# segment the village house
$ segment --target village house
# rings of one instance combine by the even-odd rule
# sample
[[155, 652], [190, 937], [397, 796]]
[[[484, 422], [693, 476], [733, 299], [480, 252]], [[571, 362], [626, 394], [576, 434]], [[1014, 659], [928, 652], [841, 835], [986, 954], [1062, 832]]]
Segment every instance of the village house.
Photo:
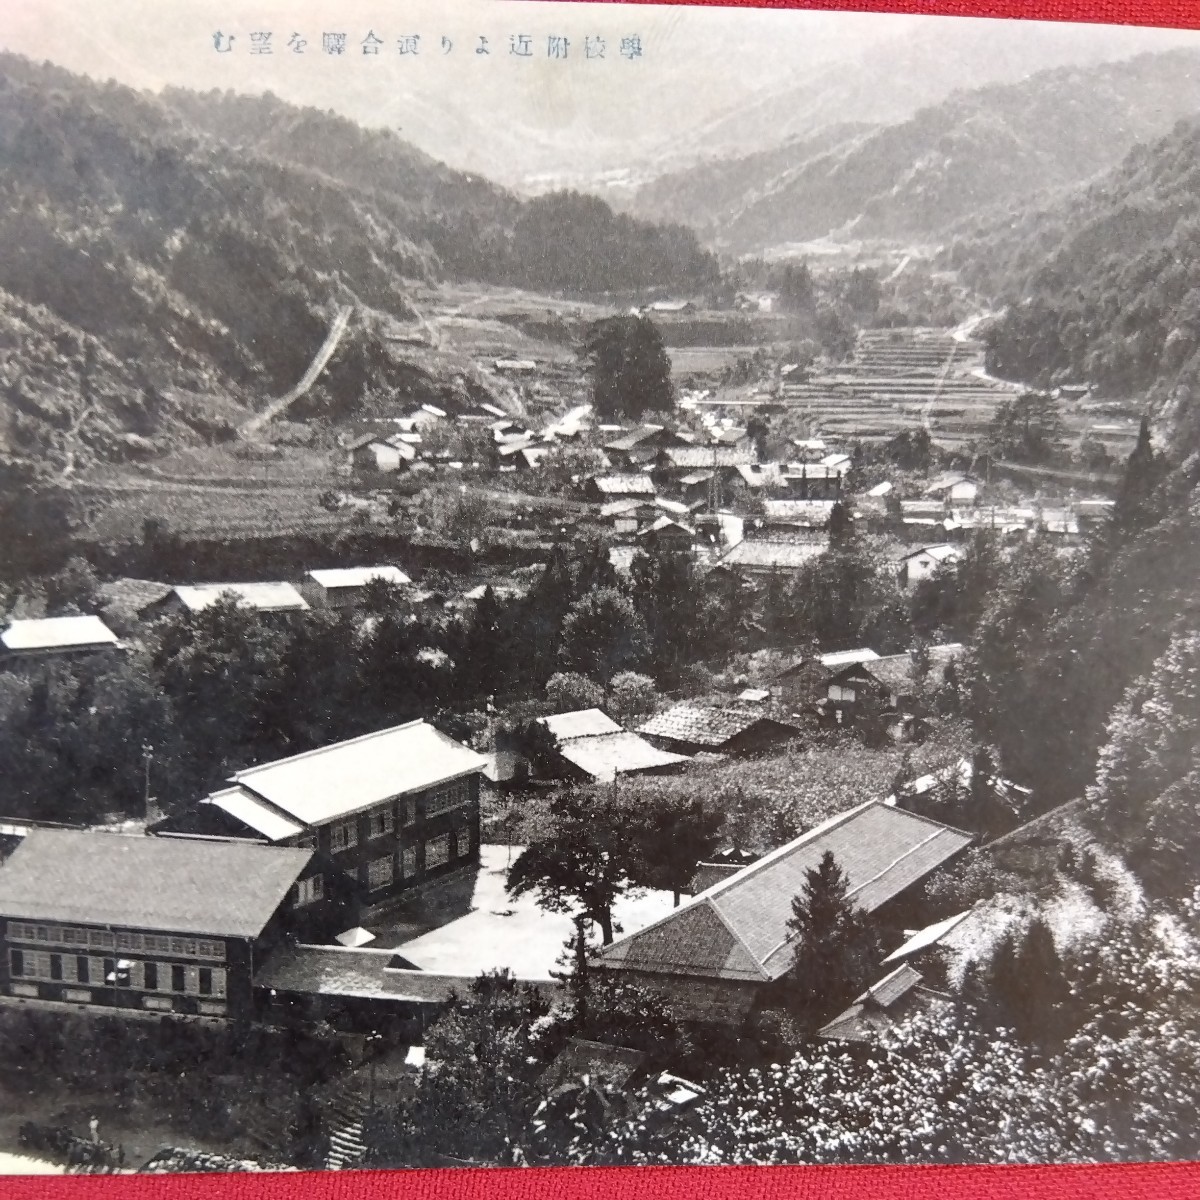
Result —
[[799, 500], [837, 500], [841, 496], [845, 472], [824, 463], [809, 464], [803, 463], [789, 463], [781, 476], [784, 492], [788, 497]]
[[154, 604], [170, 593], [171, 585], [164, 582], [125, 577], [100, 584], [96, 591], [100, 618], [112, 629], [118, 632], [130, 632], [134, 630]]
[[377, 581], [405, 588], [413, 582], [400, 568], [390, 565], [368, 567], [338, 568], [307, 571], [301, 591], [313, 607], [340, 610], [357, 608], [362, 602], [369, 586]]
[[637, 470], [651, 463], [659, 452], [666, 447], [688, 445], [690, 441], [677, 430], [657, 425], [646, 424], [635, 428], [603, 444], [604, 452], [614, 469], [621, 471]]
[[253, 1014], [252, 986], [255, 963], [297, 927], [315, 928], [306, 910], [322, 907], [324, 883], [313, 850], [224, 841], [127, 836], [107, 832], [31, 829], [0, 869], [0, 911], [3, 945], [0, 954], [0, 990], [9, 1004], [23, 1002], [35, 1007], [98, 1007], [214, 1018], [247, 1018]]
[[593, 475], [586, 480], [584, 486], [584, 497], [593, 502], [606, 503], [620, 498], [639, 497], [652, 498], [656, 493], [656, 487], [649, 474], [639, 472], [635, 473], [600, 475]]
[[949, 1007], [950, 998], [925, 986], [923, 976], [909, 964], [902, 963], [857, 997], [853, 1003], [817, 1031], [817, 1037], [828, 1040], [870, 1043], [917, 1010]]
[[797, 463], [812, 464], [819, 463], [830, 451], [825, 440], [818, 438], [804, 438], [802, 439], [793, 439], [791, 443], [795, 451], [795, 459]]
[[663, 515], [648, 527], [639, 531], [636, 536], [639, 547], [649, 553], [692, 553], [696, 539], [696, 531], [690, 526], [667, 515]]
[[168, 594], [145, 610], [148, 618], [172, 615], [196, 614], [227, 598], [233, 598], [239, 606], [268, 617], [284, 617], [309, 610], [309, 606], [297, 588], [292, 583], [272, 581], [247, 583], [218, 583], [175, 586]]
[[772, 751], [799, 736], [800, 730], [795, 726], [750, 709], [731, 709], [700, 706], [684, 702], [656, 715], [639, 727], [637, 732], [664, 749], [690, 755], [706, 752], [740, 757]]
[[653, 472], [656, 483], [661, 487], [673, 487], [681, 478], [703, 471], [715, 473], [723, 483], [739, 478], [738, 467], [755, 464], [758, 455], [752, 446], [726, 446], [715, 444], [707, 446], [669, 446], [659, 451], [654, 460]]
[[352, 470], [367, 474], [392, 474], [400, 472], [417, 460], [419, 452], [410, 435], [401, 432], [382, 437], [375, 434], [365, 434], [349, 443], [346, 448]]
[[932, 499], [939, 500], [948, 508], [973, 506], [977, 501], [979, 493], [979, 482], [975, 477], [968, 474], [947, 473], [929, 482], [924, 489], [924, 495]]
[[788, 926], [793, 914], [792, 900], [803, 891], [809, 871], [817, 868], [828, 851], [846, 876], [849, 897], [870, 916], [883, 934], [908, 925], [921, 908], [916, 886], [962, 853], [973, 842], [970, 834], [874, 800], [843, 812], [701, 892], [661, 920], [611, 943], [600, 952], [596, 966], [665, 995], [685, 1019], [737, 1027], [793, 964], [795, 948]]
[[479, 787], [485, 759], [421, 720], [417, 720], [234, 773], [227, 787], [212, 793], [191, 810], [153, 826], [158, 836], [213, 836], [252, 839], [276, 845], [296, 845], [315, 850], [348, 879], [349, 901], [357, 920], [422, 886], [477, 867], [479, 855]]
[[745, 539], [730, 548], [712, 569], [739, 575], [746, 579], [759, 581], [769, 575], [794, 573], [828, 549], [825, 540], [809, 542]]
[[0, 665], [13, 666], [25, 662], [40, 661], [52, 658], [71, 658], [89, 656], [97, 653], [118, 651], [124, 648], [117, 636], [97, 615], [83, 615], [32, 619], [13, 619], [0, 636]]
[[881, 657], [872, 649], [862, 648], [818, 655], [806, 656], [779, 672], [772, 681], [772, 692], [779, 701], [799, 707], [814, 704], [825, 698], [829, 681], [837, 672], [848, 666], [877, 660]]
[[947, 543], [937, 543], [920, 547], [906, 554], [898, 560], [898, 575], [901, 588], [911, 588], [934, 575], [940, 570], [952, 566], [963, 556], [960, 547]]
[[826, 686], [826, 711], [834, 715], [839, 724], [850, 724], [867, 703], [880, 713], [913, 712], [918, 691], [923, 684], [934, 687], [944, 682], [950, 665], [963, 654], [965, 647], [958, 642], [928, 647], [928, 673], [924, 680], [920, 677], [916, 657], [911, 654], [892, 655], [847, 665], [831, 675]]
[[613, 781], [618, 775], [676, 773], [689, 761], [685, 755], [663, 751], [636, 734], [626, 731], [599, 709], [593, 708], [538, 718], [534, 723], [548, 738], [547, 754], [541, 755], [544, 767], [563, 777], [593, 781]]
[[762, 503], [763, 513], [760, 523], [746, 522], [749, 530], [761, 530], [766, 537], [795, 533], [823, 531], [827, 529], [832, 511], [836, 501], [826, 500], [765, 499]]

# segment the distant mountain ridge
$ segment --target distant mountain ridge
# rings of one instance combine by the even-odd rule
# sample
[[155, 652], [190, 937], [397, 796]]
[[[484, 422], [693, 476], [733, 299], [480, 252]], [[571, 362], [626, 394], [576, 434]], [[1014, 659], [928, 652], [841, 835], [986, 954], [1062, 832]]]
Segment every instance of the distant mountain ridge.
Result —
[[1020, 82], [959, 92], [899, 123], [881, 127], [837, 126], [770, 151], [712, 163], [660, 178], [638, 190], [630, 210], [662, 219], [691, 219], [714, 246], [744, 252], [836, 234], [940, 242], [951, 225], [1014, 198], [1081, 181], [1113, 165], [1134, 143], [1162, 135], [1176, 118], [1200, 111], [1200, 52], [1179, 49], [1095, 67], [1064, 67], [1038, 73]]
[[[153, 440], [220, 436], [252, 410], [299, 380], [339, 305], [353, 305], [358, 316], [319, 384], [339, 404], [352, 406], [366, 391], [391, 389], [410, 374], [370, 330], [373, 319], [412, 319], [409, 283], [443, 278], [537, 285], [561, 291], [702, 287], [717, 267], [689, 230], [651, 225], [615, 214], [594, 198], [565, 195], [525, 201], [481, 178], [446, 167], [387, 132], [369, 132], [334, 114], [295, 108], [274, 98], [174, 92], [160, 98], [0, 54], [0, 448], [34, 457], [59, 454], [66, 431], [77, 427], [77, 445], [97, 457], [118, 457]], [[578, 270], [580, 244], [601, 243], [606, 251]]]
[[1044, 386], [1066, 381], [1090, 382], [1107, 395], [1130, 401], [1160, 417], [1163, 430], [1181, 457], [1200, 450], [1200, 118], [1180, 122], [1164, 139], [1131, 151], [1120, 164], [1094, 182], [1035, 207], [1011, 209], [965, 227], [943, 261], [1004, 311], [987, 332], [990, 368], [1008, 377]]

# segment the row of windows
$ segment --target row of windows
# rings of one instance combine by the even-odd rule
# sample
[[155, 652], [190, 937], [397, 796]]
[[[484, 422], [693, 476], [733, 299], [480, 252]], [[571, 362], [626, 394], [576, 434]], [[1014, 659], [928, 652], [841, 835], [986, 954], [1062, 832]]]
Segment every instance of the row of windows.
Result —
[[[440, 835], [425, 842], [424, 870], [428, 871], [443, 865], [452, 859], [469, 856], [471, 848], [471, 834], [469, 829], [464, 828]], [[367, 882], [370, 890], [379, 890], [390, 886], [395, 878], [393, 857], [388, 855], [373, 860], [367, 864]], [[407, 879], [417, 875], [417, 847], [408, 847], [403, 850], [401, 856], [401, 878]]]
[[[427, 794], [424, 804], [424, 815], [429, 817], [470, 803], [471, 793], [469, 780], [463, 778]], [[359, 819], [354, 817], [330, 825], [330, 846], [332, 851], [341, 851], [358, 845], [360, 838]], [[390, 835], [395, 831], [395, 811], [390, 803], [366, 813], [367, 839], [373, 839]], [[402, 802], [402, 819], [405, 826], [414, 824], [419, 817], [416, 797], [407, 797]]]
[[470, 779], [460, 779], [427, 794], [424, 807], [425, 815], [429, 816], [468, 804], [471, 798]]
[[7, 929], [9, 940], [73, 947], [87, 947], [136, 952], [161, 953], [177, 956], [205, 958], [223, 960], [226, 955], [225, 942], [217, 940], [92, 929], [64, 926], [9, 921]]
[[185, 964], [104, 958], [44, 951], [12, 949], [10, 953], [10, 971], [13, 978], [95, 986], [105, 986], [152, 992], [171, 992], [188, 995], [225, 997], [226, 991], [226, 969]]

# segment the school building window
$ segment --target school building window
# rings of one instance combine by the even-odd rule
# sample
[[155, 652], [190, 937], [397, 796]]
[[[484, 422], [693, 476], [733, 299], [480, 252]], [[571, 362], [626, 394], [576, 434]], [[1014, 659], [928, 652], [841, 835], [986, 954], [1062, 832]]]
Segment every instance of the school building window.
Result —
[[324, 898], [323, 875], [317, 874], [308, 878], [298, 881], [296, 885], [296, 905], [305, 905]]
[[395, 827], [394, 811], [389, 803], [387, 807], [371, 812], [368, 818], [369, 834], [370, 838], [378, 838], [392, 833]]
[[368, 865], [368, 885], [371, 890], [377, 890], [387, 887], [393, 882], [394, 874], [393, 858], [389, 855], [371, 861]]
[[358, 831], [357, 818], [333, 824], [330, 828], [330, 845], [332, 851], [339, 851], [358, 845]]
[[430, 816], [468, 804], [470, 800], [470, 785], [468, 780], [463, 779], [451, 783], [428, 793], [425, 800], [425, 815]]
[[449, 835], [445, 834], [425, 842], [425, 870], [430, 870], [447, 863], [450, 857]]
[[417, 802], [415, 797], [407, 797], [404, 802], [404, 825], [410, 825], [416, 822], [417, 818]]
[[417, 874], [417, 853], [415, 847], [409, 847], [402, 851], [401, 860], [402, 878], [411, 878]]

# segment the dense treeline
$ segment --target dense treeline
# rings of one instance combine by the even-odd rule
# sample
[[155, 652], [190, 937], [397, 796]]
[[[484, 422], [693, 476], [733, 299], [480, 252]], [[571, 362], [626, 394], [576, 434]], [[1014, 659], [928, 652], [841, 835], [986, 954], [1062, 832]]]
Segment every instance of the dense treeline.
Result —
[[949, 255], [966, 279], [1006, 308], [986, 333], [990, 368], [999, 374], [1044, 386], [1063, 381], [1087, 381], [1118, 397], [1136, 397], [1147, 392], [1170, 412], [1191, 408], [1200, 357], [1200, 124], [1181, 121], [1171, 134], [1155, 144], [1134, 149], [1122, 164], [1096, 183], [1053, 204], [982, 225], [961, 238]]
[[[285, 390], [299, 379], [326, 333], [335, 305], [349, 303], [401, 320], [412, 320], [407, 281], [454, 277], [575, 293], [705, 288], [717, 275], [716, 263], [689, 231], [616, 217], [602, 201], [569, 193], [525, 202], [489, 183], [438, 164], [389, 133], [364, 131], [343, 118], [262, 98], [174, 91], [161, 99], [7, 55], [0, 59], [0, 96], [7, 118], [0, 135], [0, 236], [7, 250], [0, 263], [0, 334], [13, 349], [0, 384], [12, 418], [9, 441], [25, 452], [59, 451], [64, 432], [84, 412], [77, 440], [103, 458], [129, 453], [128, 435], [157, 440], [228, 432], [231, 415]], [[405, 367], [379, 349], [379, 339], [357, 321], [318, 388], [332, 407], [350, 408], [371, 390], [403, 389]]]

